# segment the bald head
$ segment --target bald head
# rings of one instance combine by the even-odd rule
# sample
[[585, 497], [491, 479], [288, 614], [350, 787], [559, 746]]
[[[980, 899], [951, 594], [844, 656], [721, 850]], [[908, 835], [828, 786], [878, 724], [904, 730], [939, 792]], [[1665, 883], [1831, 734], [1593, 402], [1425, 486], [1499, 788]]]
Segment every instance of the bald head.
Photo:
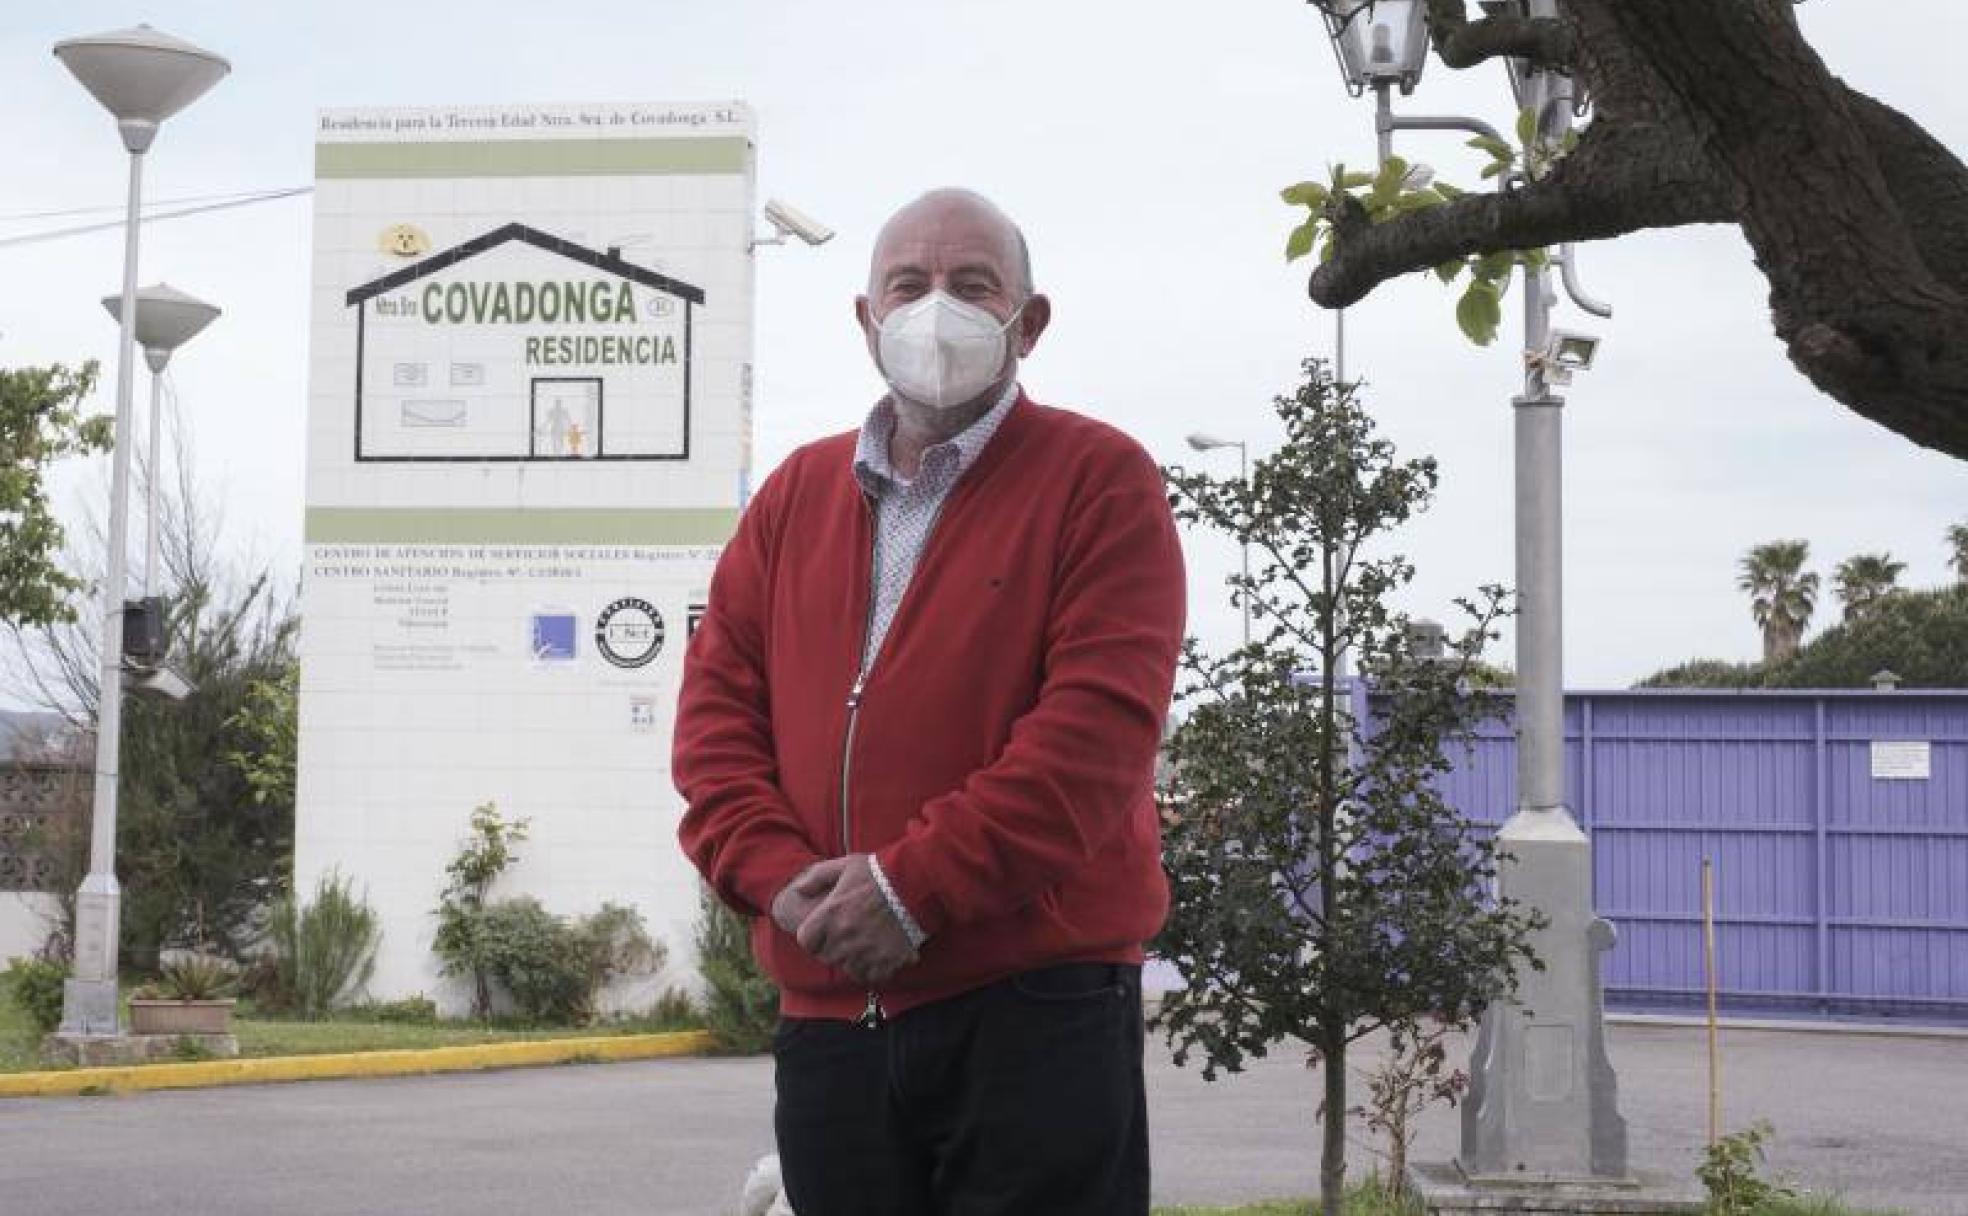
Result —
[[985, 256], [1005, 292], [1019, 302], [1033, 293], [1034, 285], [1029, 249], [1021, 229], [988, 198], [972, 190], [950, 187], [928, 191], [896, 211], [880, 230], [870, 262], [869, 298], [879, 301], [883, 295], [883, 277], [905, 263], [922, 270], [921, 255], [934, 247], [960, 249], [966, 257]]
[[991, 407], [1003, 385], [1016, 378], [1020, 360], [1029, 355], [1051, 319], [1050, 300], [1034, 291], [1029, 255], [1021, 231], [998, 207], [974, 191], [953, 188], [930, 191], [901, 208], [884, 224], [874, 244], [867, 293], [855, 301], [856, 317], [878, 368], [882, 367], [881, 333], [886, 318], [938, 294], [994, 317], [1005, 337], [1003, 363], [989, 389], [953, 405], [938, 395], [932, 404], [913, 401], [890, 380], [900, 424], [890, 452], [902, 451], [896, 467], [908, 469], [910, 456], [925, 445], [957, 434]]

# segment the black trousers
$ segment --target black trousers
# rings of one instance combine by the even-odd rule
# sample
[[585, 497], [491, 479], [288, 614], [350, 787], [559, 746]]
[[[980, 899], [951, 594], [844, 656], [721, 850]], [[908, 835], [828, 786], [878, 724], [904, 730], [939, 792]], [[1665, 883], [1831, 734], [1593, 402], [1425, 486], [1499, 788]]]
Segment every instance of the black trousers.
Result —
[[1144, 1030], [1139, 967], [1068, 963], [1028, 973], [896, 1016], [874, 1030], [835, 1020], [784, 1019], [775, 1037], [777, 1139], [788, 1197], [798, 1216], [1144, 1216], [1149, 1212], [1149, 1147], [1143, 1069]]

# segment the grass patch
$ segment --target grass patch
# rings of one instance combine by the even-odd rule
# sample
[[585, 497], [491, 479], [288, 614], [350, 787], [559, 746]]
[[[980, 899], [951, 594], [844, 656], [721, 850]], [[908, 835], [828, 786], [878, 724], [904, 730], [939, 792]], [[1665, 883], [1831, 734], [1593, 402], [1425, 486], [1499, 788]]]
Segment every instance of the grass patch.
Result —
[[[257, 1015], [246, 1001], [241, 1003], [232, 1023], [242, 1058], [419, 1049], [585, 1037], [656, 1033], [702, 1029], [703, 1022], [672, 1007], [665, 1016], [609, 1019], [583, 1027], [541, 1027], [509, 1022], [440, 1021], [425, 1025], [338, 1017], [325, 1021], [311, 1022]], [[4, 990], [6, 981], [0, 979], [0, 1072], [36, 1071], [53, 1067], [40, 1058], [40, 1036]]]
[[1780, 1200], [1757, 1207], [1751, 1216], [1907, 1216], [1903, 1212], [1875, 1209], [1860, 1209], [1849, 1207], [1834, 1197], [1824, 1196], [1814, 1196]]

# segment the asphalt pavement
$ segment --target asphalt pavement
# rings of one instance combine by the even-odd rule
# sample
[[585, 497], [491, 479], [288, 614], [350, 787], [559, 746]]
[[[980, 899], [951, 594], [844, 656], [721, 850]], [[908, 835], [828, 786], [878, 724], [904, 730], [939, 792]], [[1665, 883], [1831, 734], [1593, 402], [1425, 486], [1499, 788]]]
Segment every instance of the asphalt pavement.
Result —
[[[762, 1059], [686, 1059], [413, 1078], [320, 1082], [97, 1097], [0, 1101], [0, 1216], [718, 1216], [731, 1210], [745, 1172], [770, 1145], [770, 1064]], [[1968, 1039], [1737, 1030], [1724, 1035], [1725, 1122], [1733, 1127], [1766, 1117], [1776, 1125], [1773, 1166], [1806, 1187], [1841, 1192], [1848, 1201], [1925, 1216], [1968, 1216]], [[1220, 1203], [1311, 1193], [1317, 1176], [1316, 1077], [1298, 1053], [1281, 1053], [1236, 1076], [1209, 1083], [1150, 1048], [1157, 1202]], [[1699, 1028], [1620, 1024], [1610, 1032], [1635, 1164], [1689, 1176], [1704, 1134], [1706, 1056]], [[1456, 1114], [1443, 1109], [1424, 1119], [1417, 1156], [1447, 1157], [1456, 1145]], [[1352, 1156], [1361, 1169], [1372, 1163], [1363, 1141]]]

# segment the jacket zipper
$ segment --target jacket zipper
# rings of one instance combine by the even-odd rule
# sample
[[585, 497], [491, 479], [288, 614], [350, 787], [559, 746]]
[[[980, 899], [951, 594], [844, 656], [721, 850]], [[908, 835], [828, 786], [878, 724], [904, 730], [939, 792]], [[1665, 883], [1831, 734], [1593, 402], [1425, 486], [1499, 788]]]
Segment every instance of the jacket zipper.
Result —
[[[863, 624], [861, 654], [855, 679], [846, 699], [847, 716], [842, 753], [840, 826], [843, 856], [851, 854], [850, 782], [853, 745], [861, 702], [873, 660], [869, 640], [875, 606], [873, 585], [877, 523], [873, 504], [864, 492], [861, 499], [870, 524], [870, 569], [868, 605]], [[866, 993], [866, 1005], [856, 1024], [865, 1030], [879, 1029], [887, 1019], [878, 992], [871, 986]]]
[[[841, 834], [843, 856], [852, 852], [849, 789], [851, 769], [851, 752], [864, 691], [877, 655], [869, 643], [875, 605], [873, 586], [877, 520], [873, 501], [864, 490], [860, 496], [870, 524], [870, 557], [869, 598], [863, 625], [861, 655], [856, 677], [845, 701], [848, 714], [843, 743], [841, 790]], [[866, 1004], [855, 1025], [868, 1030], [879, 1029], [887, 1020], [878, 991], [871, 986], [866, 993]], [[959, 487], [953, 486], [946, 491], [933, 516], [917, 559], [918, 572], [927, 556], [941, 517]]]

